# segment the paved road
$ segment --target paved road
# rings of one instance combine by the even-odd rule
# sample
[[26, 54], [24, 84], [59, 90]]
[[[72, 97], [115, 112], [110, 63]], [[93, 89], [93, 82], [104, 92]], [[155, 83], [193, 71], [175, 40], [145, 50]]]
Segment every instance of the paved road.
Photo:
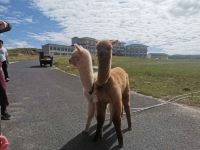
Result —
[[[30, 61], [11, 64], [9, 70], [11, 76], [11, 80], [8, 85], [8, 90], [10, 103], [9, 112], [13, 115], [10, 121], [1, 121], [3, 133], [9, 138], [10, 144], [9, 150], [107, 150], [114, 149], [117, 144], [117, 141], [113, 126], [109, 127], [110, 128], [104, 127], [104, 136], [102, 141], [95, 143], [92, 142], [92, 138], [94, 134], [95, 126], [96, 122], [94, 120], [91, 130], [91, 136], [85, 136], [80, 133], [84, 127], [86, 119], [86, 101], [82, 94], [82, 89], [78, 78], [66, 74], [58, 70], [50, 68], [42, 68], [38, 67], [38, 62]], [[124, 144], [125, 145], [124, 149], [129, 150], [200, 150], [200, 112], [197, 110], [172, 104], [168, 104], [163, 106], [142, 112], [138, 113], [133, 113], [132, 117], [133, 123], [133, 131], [129, 132], [125, 132], [127, 125], [125, 118], [123, 118]], [[132, 95], [132, 107], [142, 107], [156, 104], [161, 102], [156, 100], [138, 95]]]

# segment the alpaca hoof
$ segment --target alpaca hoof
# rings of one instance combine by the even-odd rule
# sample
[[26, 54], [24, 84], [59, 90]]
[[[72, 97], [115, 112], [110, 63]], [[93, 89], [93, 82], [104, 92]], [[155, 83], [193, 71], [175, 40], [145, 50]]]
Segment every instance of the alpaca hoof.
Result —
[[89, 132], [84, 130], [83, 132], [82, 130], [82, 134], [85, 135], [89, 135]]
[[115, 146], [114, 145], [113, 150], [115, 150], [124, 149], [123, 144], [121, 145], [119, 144]]
[[132, 127], [128, 127], [128, 131], [132, 131]]
[[120, 149], [123, 148], [123, 144], [118, 144], [118, 146], [116, 146]]
[[107, 125], [110, 126], [112, 125], [112, 122], [111, 122]]
[[93, 142], [97, 142], [98, 141], [98, 137], [95, 136], [93, 139]]
[[97, 142], [97, 141], [102, 139], [102, 136], [99, 136], [95, 135], [94, 139], [93, 137], [93, 142]]

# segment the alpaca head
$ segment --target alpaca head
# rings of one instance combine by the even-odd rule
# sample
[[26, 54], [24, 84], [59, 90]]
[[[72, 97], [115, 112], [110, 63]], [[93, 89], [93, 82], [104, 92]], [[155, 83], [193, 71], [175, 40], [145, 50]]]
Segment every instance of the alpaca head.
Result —
[[98, 41], [96, 45], [97, 50], [98, 62], [98, 72], [97, 83], [98, 85], [102, 85], [106, 83], [108, 80], [110, 76], [111, 63], [112, 59], [112, 45], [117, 41]]
[[108, 40], [107, 41], [105, 40], [103, 41], [97, 41], [96, 47], [97, 49], [97, 54], [99, 62], [104, 62], [108, 60], [110, 60], [110, 59], [112, 55], [112, 45], [116, 43], [118, 41]]
[[91, 61], [91, 56], [88, 50], [85, 49], [81, 46], [77, 44], [74, 44], [75, 48], [69, 60], [69, 63], [73, 65], [78, 68], [79, 68], [84, 65]]

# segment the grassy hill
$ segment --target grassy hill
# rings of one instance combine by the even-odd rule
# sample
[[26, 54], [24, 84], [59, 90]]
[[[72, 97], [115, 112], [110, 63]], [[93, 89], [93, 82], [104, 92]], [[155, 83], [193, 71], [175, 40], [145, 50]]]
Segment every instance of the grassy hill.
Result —
[[172, 55], [167, 57], [169, 57], [169, 59], [200, 59], [200, 55]]
[[36, 55], [37, 53], [40, 49], [32, 48], [16, 48], [14, 49], [8, 49], [8, 53], [12, 55], [13, 54], [17, 54], [32, 55]]
[[16, 48], [14, 49], [8, 49], [9, 57], [9, 61], [16, 61], [25, 60], [29, 60], [38, 58], [38, 51], [41, 49], [31, 48]]

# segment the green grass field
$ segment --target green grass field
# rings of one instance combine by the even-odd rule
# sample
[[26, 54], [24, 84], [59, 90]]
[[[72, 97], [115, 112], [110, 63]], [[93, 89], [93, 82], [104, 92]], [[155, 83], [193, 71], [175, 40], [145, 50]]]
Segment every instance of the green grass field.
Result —
[[38, 59], [38, 55], [36, 51], [38, 49], [32, 48], [18, 48], [14, 49], [10, 49], [8, 50], [9, 56], [9, 62], [21, 61], [26, 60]]
[[[175, 96], [196, 91], [200, 91], [200, 60], [156, 60], [142, 59], [130, 57], [120, 57], [114, 56], [112, 62], [112, 67], [121, 67], [129, 74], [130, 86], [132, 90], [142, 94], [151, 96], [164, 99], [169, 99]], [[55, 65], [65, 71], [71, 73], [78, 74], [78, 70], [69, 65], [67, 58], [56, 58], [55, 61]], [[200, 94], [196, 94], [180, 102], [191, 105], [200, 106]], [[95, 63], [97, 58], [93, 57], [95, 61]]]
[[33, 60], [38, 59], [38, 56], [36, 55], [20, 55], [16, 56], [14, 55], [10, 55], [9, 58], [9, 62], [23, 61], [26, 60]]

